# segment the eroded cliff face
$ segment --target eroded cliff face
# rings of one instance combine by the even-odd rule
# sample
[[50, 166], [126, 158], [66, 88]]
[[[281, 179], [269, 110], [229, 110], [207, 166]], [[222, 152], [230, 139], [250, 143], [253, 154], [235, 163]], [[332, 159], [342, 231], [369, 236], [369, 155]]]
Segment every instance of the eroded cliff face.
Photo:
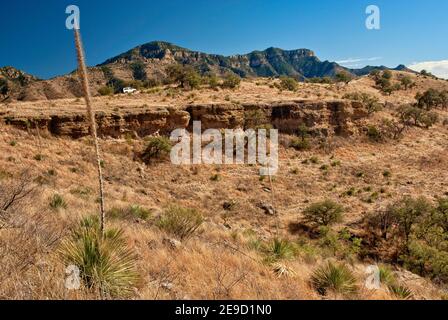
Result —
[[[145, 107], [96, 112], [99, 136], [117, 138], [130, 134], [142, 137], [159, 133], [166, 136], [175, 129], [191, 128], [193, 121], [201, 121], [203, 130], [214, 128], [219, 129], [252, 128], [269, 125], [283, 133], [295, 133], [300, 125], [304, 124], [308, 127], [317, 135], [338, 135], [347, 136], [357, 133], [356, 122], [368, 116], [364, 106], [358, 102], [341, 100], [329, 101], [312, 101], [302, 100], [296, 101], [266, 103], [258, 104], [223, 104], [189, 105], [181, 107]], [[20, 111], [0, 113], [0, 118], [3, 123], [23, 129], [39, 127], [40, 130], [45, 130], [54, 135], [71, 137], [76, 139], [89, 134], [89, 129], [84, 112], [51, 112], [41, 113], [37, 115], [21, 116]]]

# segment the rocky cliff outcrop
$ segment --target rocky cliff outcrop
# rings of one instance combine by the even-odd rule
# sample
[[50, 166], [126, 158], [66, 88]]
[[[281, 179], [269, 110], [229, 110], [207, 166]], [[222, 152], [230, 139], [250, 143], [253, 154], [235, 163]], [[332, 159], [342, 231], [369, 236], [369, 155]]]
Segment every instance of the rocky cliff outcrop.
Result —
[[[260, 104], [217, 104], [191, 105], [180, 107], [150, 107], [97, 112], [96, 116], [98, 127], [98, 134], [102, 137], [121, 137], [128, 134], [136, 135], [142, 137], [158, 133], [167, 135], [176, 128], [191, 128], [193, 121], [201, 121], [203, 130], [214, 128], [218, 129], [231, 128], [248, 128], [269, 125], [283, 133], [295, 133], [298, 127], [303, 123], [317, 135], [350, 135], [356, 133], [355, 122], [367, 116], [364, 106], [358, 102], [341, 100], [329, 101], [313, 101], [302, 100], [296, 101], [266, 103]], [[18, 111], [14, 112], [9, 111], [0, 114], [3, 123], [23, 129], [38, 127], [42, 130], [46, 130], [53, 135], [79, 138], [90, 134], [84, 112], [65, 112], [41, 113], [35, 116], [21, 116]]]

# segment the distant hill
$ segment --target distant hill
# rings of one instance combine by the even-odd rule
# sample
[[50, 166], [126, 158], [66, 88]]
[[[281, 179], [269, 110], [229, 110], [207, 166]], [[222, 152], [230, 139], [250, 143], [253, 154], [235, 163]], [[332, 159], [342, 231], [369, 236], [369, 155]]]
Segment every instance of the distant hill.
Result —
[[202, 73], [213, 73], [222, 74], [228, 72], [232, 72], [237, 74], [242, 77], [265, 77], [288, 76], [295, 77], [302, 80], [308, 78], [316, 77], [333, 76], [337, 73], [346, 69], [334, 62], [325, 61], [323, 62], [318, 59], [313, 51], [307, 49], [289, 50], [284, 50], [277, 48], [269, 48], [263, 51], [254, 51], [248, 54], [241, 55], [227, 56], [204, 53], [187, 49], [165, 42], [156, 41], [145, 44], [132, 49], [127, 52], [110, 59], [101, 64], [100, 66], [115, 64], [128, 64], [137, 61], [141, 61], [147, 63], [153, 63], [155, 60], [176, 62], [181, 64], [193, 66]]
[[[384, 70], [389, 68], [382, 66], [370, 66], [360, 69], [348, 69], [334, 62], [322, 61], [310, 49], [284, 50], [272, 47], [262, 51], [254, 51], [247, 54], [228, 56], [204, 53], [183, 48], [167, 42], [159, 41], [154, 41], [136, 47], [124, 53], [109, 59], [95, 67], [89, 68], [90, 81], [94, 92], [111, 81], [121, 80], [128, 81], [137, 79], [133, 67], [138, 63], [148, 78], [163, 79], [166, 75], [165, 71], [167, 66], [174, 64], [180, 64], [192, 66], [202, 74], [210, 74], [223, 75], [227, 73], [234, 73], [244, 78], [249, 77], [270, 77], [289, 76], [301, 80], [318, 77], [333, 77], [338, 73], [343, 71], [349, 73], [353, 76], [362, 76], [368, 74], [374, 69]], [[8, 100], [32, 100], [79, 97], [81, 94], [76, 73], [72, 73], [48, 80], [42, 80], [11, 67], [0, 68], [0, 79], [5, 79], [8, 83]], [[413, 72], [400, 64], [395, 70]]]

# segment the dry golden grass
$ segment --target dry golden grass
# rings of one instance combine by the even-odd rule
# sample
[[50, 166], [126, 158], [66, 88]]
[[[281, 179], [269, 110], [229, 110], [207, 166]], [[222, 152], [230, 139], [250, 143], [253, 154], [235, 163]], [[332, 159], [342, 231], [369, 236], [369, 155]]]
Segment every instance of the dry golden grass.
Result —
[[[324, 199], [334, 199], [346, 208], [345, 220], [338, 228], [347, 227], [355, 230], [363, 216], [407, 194], [425, 196], [430, 199], [443, 195], [447, 186], [445, 171], [448, 165], [447, 128], [440, 124], [429, 130], [411, 128], [402, 140], [381, 144], [372, 144], [362, 137], [342, 138], [328, 138], [326, 149], [319, 149], [315, 144], [312, 151], [301, 152], [281, 147], [279, 172], [272, 182], [276, 193], [273, 199], [269, 179], [261, 180], [256, 166], [173, 166], [168, 161], [146, 166], [134, 159], [133, 150], [138, 150], [144, 144], [142, 140], [107, 139], [101, 141], [104, 157], [105, 190], [108, 201], [106, 210], [138, 204], [152, 212], [150, 220], [109, 218], [108, 225], [123, 228], [129, 243], [138, 255], [138, 268], [141, 278], [132, 299], [322, 299], [309, 284], [310, 274], [330, 256], [324, 251], [309, 252], [302, 247], [294, 259], [279, 262], [289, 272], [289, 276], [279, 277], [260, 251], [250, 245], [254, 240], [268, 241], [277, 236], [296, 242], [303, 236], [295, 232], [294, 225], [301, 220], [301, 211], [311, 203]], [[20, 229], [0, 228], [0, 240], [6, 250], [0, 250], [0, 264], [6, 277], [0, 278], [0, 299], [95, 299], [100, 298], [87, 290], [69, 291], [64, 288], [65, 268], [54, 251], [80, 218], [98, 212], [97, 187], [93, 157], [93, 146], [89, 138], [74, 140], [53, 137], [41, 131], [41, 142], [33, 130], [27, 132], [0, 125], [0, 183], [16, 179], [27, 168], [35, 181], [36, 189], [32, 198], [15, 210], [17, 220], [22, 222]], [[367, 85], [373, 91], [368, 79], [364, 78], [339, 89], [335, 86], [302, 84], [298, 93], [284, 92], [280, 95], [267, 84], [270, 80], [244, 81], [241, 90], [213, 92], [206, 90], [195, 92], [194, 102], [225, 101], [228, 94], [231, 101], [247, 102], [304, 98], [334, 98]], [[170, 203], [198, 209], [207, 220], [196, 235], [176, 248], [166, 242], [172, 237], [156, 227], [155, 220]], [[146, 103], [177, 105], [191, 101], [186, 92], [175, 98], [165, 98], [163, 93], [95, 98], [95, 108], [136, 107]], [[25, 115], [36, 112], [70, 112], [82, 105], [71, 100], [56, 100], [51, 107], [48, 102], [18, 103], [3, 107]], [[400, 277], [419, 299], [441, 298], [441, 290], [427, 280], [399, 270]], [[386, 288], [372, 292], [364, 287], [366, 263], [354, 259], [351, 266], [361, 288], [358, 299], [396, 299]], [[280, 223], [279, 234], [276, 234], [277, 217], [266, 215], [259, 207], [260, 202], [269, 203], [278, 210]], [[53, 211], [49, 206], [49, 198], [56, 193], [62, 195], [68, 207]], [[341, 196], [351, 188], [361, 191], [353, 196]], [[235, 201], [230, 211], [222, 208], [225, 201]], [[371, 121], [390, 115], [387, 110], [373, 117]], [[401, 93], [411, 100], [415, 92]], [[403, 97], [392, 95], [391, 100], [402, 101]], [[317, 163], [303, 161], [316, 157]], [[219, 173], [219, 182], [210, 178]], [[384, 171], [390, 171], [391, 177], [384, 177]], [[369, 201], [374, 192], [379, 196]], [[442, 117], [447, 117], [446, 112], [440, 112]], [[37, 160], [37, 153], [43, 156]]]

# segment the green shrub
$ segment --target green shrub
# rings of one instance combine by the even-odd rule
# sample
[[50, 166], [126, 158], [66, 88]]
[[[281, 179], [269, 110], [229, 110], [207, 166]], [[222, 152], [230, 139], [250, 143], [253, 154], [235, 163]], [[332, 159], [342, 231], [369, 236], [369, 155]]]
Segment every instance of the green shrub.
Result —
[[104, 86], [98, 89], [98, 93], [102, 96], [112, 95], [114, 92], [114, 88], [110, 86]]
[[197, 210], [193, 209], [180, 207], [181, 206], [172, 205], [165, 210], [163, 215], [162, 215], [157, 223], [158, 227], [175, 236], [176, 236], [182, 240], [190, 238], [198, 229], [200, 227], [204, 220], [201, 214]]
[[241, 80], [241, 79], [238, 75], [230, 73], [225, 76], [222, 86], [223, 88], [234, 89], [240, 86]]
[[328, 226], [342, 221], [344, 211], [343, 207], [331, 200], [323, 200], [325, 201], [315, 203], [306, 208], [303, 212], [304, 217], [306, 221], [311, 223], [317, 226]]
[[296, 79], [289, 77], [281, 77], [280, 80], [280, 88], [284, 90], [295, 91], [297, 91], [298, 87], [298, 83]]
[[344, 99], [346, 99], [358, 101], [362, 102], [366, 108], [369, 115], [370, 115], [376, 112], [381, 111], [382, 107], [380, 103], [378, 98], [374, 96], [367, 93], [348, 93], [343, 96]]
[[145, 163], [149, 163], [155, 159], [160, 159], [168, 155], [171, 151], [172, 146], [170, 140], [166, 137], [150, 137], [146, 140], [148, 141], [147, 146], [142, 155], [142, 159]]
[[78, 226], [73, 232], [69, 239], [65, 240], [62, 245], [60, 250], [60, 254], [63, 260], [66, 265], [74, 265], [79, 268], [81, 280], [86, 288], [95, 290], [105, 298], [109, 297], [113, 298], [117, 298], [130, 295], [139, 278], [136, 269], [137, 257], [127, 245], [122, 231], [118, 229], [107, 229], [103, 238], [97, 217], [90, 217], [82, 220]]
[[375, 142], [379, 142], [383, 141], [384, 138], [381, 132], [376, 126], [372, 125], [371, 125], [367, 127], [367, 132], [366, 134], [370, 141]]
[[356, 283], [356, 279], [351, 271], [344, 265], [340, 264], [336, 264], [329, 261], [324, 265], [317, 268], [313, 273], [311, 277], [311, 283], [314, 288], [319, 294], [324, 296], [331, 292], [341, 295], [345, 297], [351, 297], [355, 295], [358, 291], [358, 287]]
[[438, 122], [438, 114], [434, 112], [426, 112], [421, 115], [420, 121], [423, 126], [428, 129], [433, 126]]
[[405, 89], [406, 90], [407, 90], [414, 85], [414, 83], [411, 78], [410, 76], [403, 76], [400, 80], [401, 84]]
[[124, 219], [128, 218], [146, 220], [150, 218], [151, 216], [151, 211], [138, 205], [130, 205], [130, 206], [122, 208], [116, 207], [111, 208], [107, 213], [106, 215], [112, 218], [119, 218]]
[[309, 150], [311, 149], [311, 145], [308, 139], [294, 138], [293, 138], [290, 143], [290, 146], [298, 151], [302, 151]]
[[52, 209], [57, 210], [62, 208], [65, 209], [67, 208], [67, 204], [63, 197], [62, 196], [58, 194], [54, 194], [50, 199], [50, 204], [49, 204]]

